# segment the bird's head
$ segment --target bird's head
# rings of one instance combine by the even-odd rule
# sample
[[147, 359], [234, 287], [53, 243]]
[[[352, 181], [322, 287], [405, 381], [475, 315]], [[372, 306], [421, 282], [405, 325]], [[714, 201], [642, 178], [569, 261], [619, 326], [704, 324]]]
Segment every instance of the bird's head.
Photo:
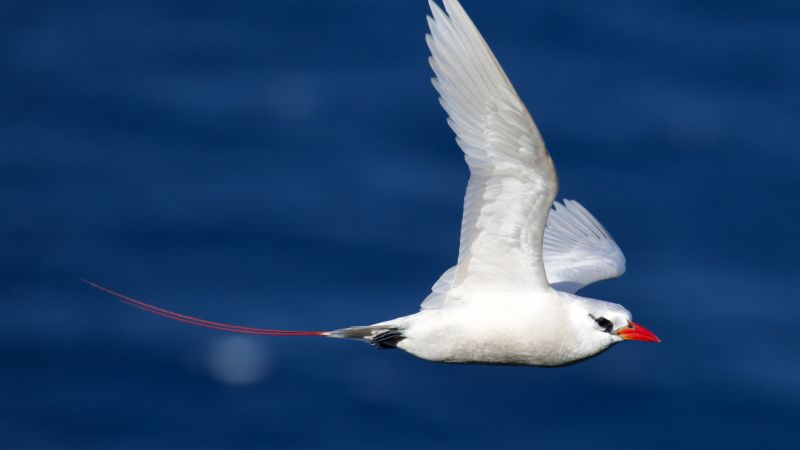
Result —
[[597, 300], [583, 299], [574, 303], [572, 314], [572, 321], [583, 343], [594, 350], [601, 351], [617, 343], [627, 340], [634, 340], [650, 342], [662, 342], [653, 332], [631, 320], [631, 313], [621, 305]]

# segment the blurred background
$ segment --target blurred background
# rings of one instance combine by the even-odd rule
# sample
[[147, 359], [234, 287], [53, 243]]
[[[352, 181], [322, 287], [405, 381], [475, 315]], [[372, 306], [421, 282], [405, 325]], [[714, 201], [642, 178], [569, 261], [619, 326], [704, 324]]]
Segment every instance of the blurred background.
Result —
[[562, 197], [578, 199], [605, 224], [628, 256], [628, 271], [622, 279], [592, 285], [581, 293], [622, 303], [665, 341], [659, 345], [629, 343], [575, 366], [557, 369], [440, 365], [419, 360], [399, 351], [378, 351], [360, 343], [311, 338], [251, 338], [179, 324], [128, 307], [80, 282], [84, 277], [156, 305], [209, 319], [259, 327], [315, 330], [367, 324], [415, 312], [436, 278], [456, 260], [463, 193], [468, 173], [429, 82], [424, 1], [5, 1], [0, 6], [0, 197], [2, 205], [0, 275], [0, 449], [510, 448], [795, 448], [800, 437], [800, 303], [797, 297], [800, 208], [800, 5], [792, 1], [464, 1], [539, 124], [559, 170]]

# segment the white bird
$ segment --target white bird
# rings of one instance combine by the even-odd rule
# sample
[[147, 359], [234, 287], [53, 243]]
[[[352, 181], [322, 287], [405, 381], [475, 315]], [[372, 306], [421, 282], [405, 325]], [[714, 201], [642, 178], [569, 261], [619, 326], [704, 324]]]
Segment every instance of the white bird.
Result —
[[382, 348], [399, 348], [426, 360], [450, 363], [504, 364], [543, 366], [562, 366], [587, 359], [624, 340], [661, 342], [652, 332], [632, 321], [630, 312], [618, 304], [578, 296], [574, 293], [590, 283], [623, 275], [626, 258], [608, 232], [585, 208], [575, 201], [554, 202], [559, 185], [553, 162], [532, 118], [482, 36], [457, 0], [443, 0], [446, 12], [431, 0], [430, 33], [426, 37], [431, 53], [429, 61], [435, 75], [432, 81], [471, 172], [465, 197], [458, 262], [441, 276], [417, 313], [367, 326], [359, 326], [330, 331], [286, 331], [236, 326], [183, 315], [144, 303], [93, 283], [86, 282], [136, 307], [170, 318], [200, 326], [248, 334], [293, 336], [306, 335], [359, 339]]

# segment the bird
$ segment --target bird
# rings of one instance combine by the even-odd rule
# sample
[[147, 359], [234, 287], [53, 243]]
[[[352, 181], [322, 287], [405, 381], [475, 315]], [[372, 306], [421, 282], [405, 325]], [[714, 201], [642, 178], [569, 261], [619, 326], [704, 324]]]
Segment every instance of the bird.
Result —
[[620, 304], [579, 296], [576, 291], [596, 281], [620, 277], [625, 271], [626, 259], [612, 236], [588, 210], [575, 200], [556, 201], [559, 183], [552, 158], [532, 118], [494, 54], [458, 0], [443, 0], [444, 10], [433, 0], [429, 0], [427, 45], [430, 51], [429, 63], [435, 76], [431, 80], [471, 173], [464, 198], [457, 263], [440, 276], [416, 313], [366, 326], [354, 326], [328, 331], [293, 331], [256, 328], [211, 321], [157, 307], [87, 280], [83, 281], [135, 307], [174, 320], [208, 328], [254, 335], [287, 336], [314, 336], [361, 340], [381, 349], [400, 349], [424, 360], [446, 363], [560, 367], [586, 360], [623, 341], [661, 342], [653, 332], [633, 321], [631, 313]]

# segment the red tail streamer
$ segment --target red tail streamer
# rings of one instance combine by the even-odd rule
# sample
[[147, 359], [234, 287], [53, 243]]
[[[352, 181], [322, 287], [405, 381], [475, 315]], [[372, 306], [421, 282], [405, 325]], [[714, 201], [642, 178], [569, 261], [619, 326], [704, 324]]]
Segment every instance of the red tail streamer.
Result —
[[325, 331], [295, 331], [266, 329], [234, 325], [210, 321], [178, 313], [154, 306], [132, 298], [87, 280], [80, 280], [90, 286], [116, 297], [123, 302], [129, 305], [157, 315], [188, 324], [219, 330], [246, 334], [276, 336], [325, 336], [329, 333]]

